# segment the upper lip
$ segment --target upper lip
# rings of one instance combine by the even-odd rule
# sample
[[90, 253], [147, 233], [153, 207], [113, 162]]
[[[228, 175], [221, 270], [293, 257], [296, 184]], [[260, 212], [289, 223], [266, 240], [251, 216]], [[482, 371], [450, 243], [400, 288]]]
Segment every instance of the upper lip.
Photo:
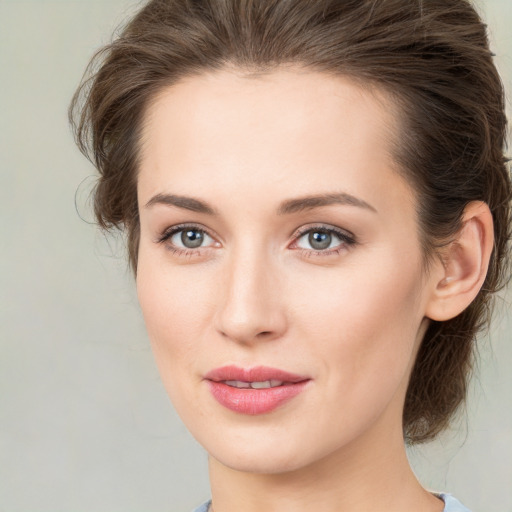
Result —
[[261, 366], [250, 368], [241, 368], [234, 365], [230, 365], [217, 368], [210, 371], [205, 375], [205, 379], [217, 382], [228, 381], [257, 382], [262, 382], [272, 380], [293, 383], [309, 380], [309, 377], [291, 373], [280, 369], [265, 366]]

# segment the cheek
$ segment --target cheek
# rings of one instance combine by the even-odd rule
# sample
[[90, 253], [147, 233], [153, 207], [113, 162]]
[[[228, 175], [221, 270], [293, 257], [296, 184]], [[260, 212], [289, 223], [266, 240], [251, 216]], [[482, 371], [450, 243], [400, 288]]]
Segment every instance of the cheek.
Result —
[[315, 339], [314, 355], [321, 358], [326, 369], [324, 373], [334, 384], [332, 389], [351, 389], [352, 393], [345, 393], [346, 398], [354, 401], [353, 407], [361, 400], [376, 399], [381, 395], [390, 395], [408, 374], [414, 353], [417, 332], [422, 319], [420, 293], [421, 288], [420, 273], [418, 269], [400, 267], [390, 259], [388, 263], [381, 259], [379, 265], [364, 265], [335, 273], [321, 283], [317, 282], [302, 288], [300, 296], [309, 298], [301, 306], [305, 338]]
[[196, 323], [192, 313], [198, 310], [194, 295], [187, 286], [183, 291], [183, 283], [173, 281], [158, 265], [146, 265], [147, 261], [143, 259], [139, 263], [137, 278], [137, 291], [155, 361], [163, 384], [172, 403], [189, 428], [206, 420], [202, 410], [195, 410], [191, 415], [190, 404], [198, 403], [197, 386], [190, 386], [197, 371], [194, 362], [198, 360], [200, 353], [199, 344], [192, 342], [197, 338]]
[[140, 248], [137, 278], [137, 294], [156, 361], [165, 384], [169, 391], [171, 386], [181, 381], [176, 378], [172, 380], [170, 376], [191, 375], [200, 350], [199, 338], [204, 329], [206, 317], [204, 313], [208, 292], [204, 279], [200, 279], [192, 267], [178, 267], [173, 270], [171, 266], [160, 260], [164, 257], [147, 252]]

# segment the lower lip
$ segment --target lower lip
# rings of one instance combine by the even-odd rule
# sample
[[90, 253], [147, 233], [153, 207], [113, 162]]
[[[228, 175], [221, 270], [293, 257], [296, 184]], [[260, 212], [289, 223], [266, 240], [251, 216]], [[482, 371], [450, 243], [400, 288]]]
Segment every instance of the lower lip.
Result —
[[255, 389], [249, 388], [236, 388], [225, 384], [221, 382], [207, 381], [213, 396], [219, 403], [228, 409], [235, 412], [248, 415], [255, 415], [264, 414], [272, 411], [284, 404], [302, 392], [309, 381], [307, 380], [301, 382], [283, 385], [272, 388]]

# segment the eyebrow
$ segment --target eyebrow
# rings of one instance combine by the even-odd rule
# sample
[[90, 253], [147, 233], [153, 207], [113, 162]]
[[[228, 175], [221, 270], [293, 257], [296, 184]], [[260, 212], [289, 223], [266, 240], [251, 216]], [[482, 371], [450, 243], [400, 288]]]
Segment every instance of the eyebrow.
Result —
[[[314, 195], [291, 199], [286, 200], [282, 202], [277, 211], [277, 215], [286, 215], [301, 212], [335, 204], [353, 206], [361, 208], [377, 213], [377, 210], [367, 202], [348, 193], [340, 192]], [[172, 206], [184, 209], [213, 216], [219, 216], [218, 211], [203, 201], [195, 198], [184, 196], [168, 194], [157, 194], [146, 203], [145, 209], [157, 204]]]
[[290, 199], [283, 202], [280, 206], [278, 210], [279, 215], [291, 214], [334, 204], [353, 206], [369, 210], [377, 214], [377, 210], [367, 202], [347, 193], [341, 192], [339, 193], [332, 193], [307, 196], [295, 199]]
[[200, 200], [190, 197], [167, 194], [158, 194], [154, 196], [146, 203], [145, 208], [148, 208], [154, 205], [159, 204], [174, 206], [196, 212], [214, 216], [218, 215], [217, 211], [206, 203]]

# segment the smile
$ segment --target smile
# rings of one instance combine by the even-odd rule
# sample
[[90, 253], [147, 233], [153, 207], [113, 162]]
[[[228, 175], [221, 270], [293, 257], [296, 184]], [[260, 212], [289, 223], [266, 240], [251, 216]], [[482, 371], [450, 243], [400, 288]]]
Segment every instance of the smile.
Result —
[[249, 415], [255, 415], [268, 413], [283, 405], [300, 394], [311, 380], [309, 377], [301, 376], [273, 368], [265, 367], [258, 367], [250, 369], [244, 369], [233, 366], [226, 366], [212, 371], [205, 375], [205, 380], [213, 397], [219, 404], [233, 412]]
[[229, 381], [224, 381], [225, 384], [229, 386], [241, 389], [266, 389], [281, 386], [286, 383], [282, 381], [276, 380], [271, 380], [256, 382], [249, 382], [234, 380]]

